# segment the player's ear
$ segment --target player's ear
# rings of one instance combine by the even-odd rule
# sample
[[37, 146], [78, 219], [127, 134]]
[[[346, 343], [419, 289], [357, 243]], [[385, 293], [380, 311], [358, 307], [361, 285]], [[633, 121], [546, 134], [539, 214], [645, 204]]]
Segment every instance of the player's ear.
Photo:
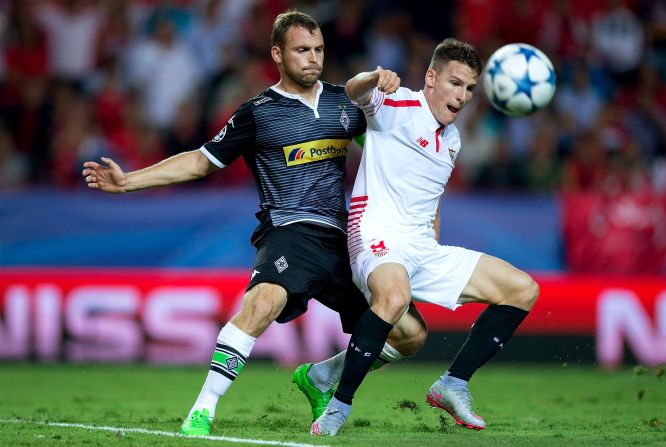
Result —
[[426, 86], [431, 87], [435, 86], [435, 80], [437, 73], [433, 68], [428, 68], [425, 75], [425, 82]]
[[271, 54], [273, 61], [277, 64], [281, 64], [281, 57], [282, 59], [281, 49], [277, 46], [272, 46], [271, 50]]

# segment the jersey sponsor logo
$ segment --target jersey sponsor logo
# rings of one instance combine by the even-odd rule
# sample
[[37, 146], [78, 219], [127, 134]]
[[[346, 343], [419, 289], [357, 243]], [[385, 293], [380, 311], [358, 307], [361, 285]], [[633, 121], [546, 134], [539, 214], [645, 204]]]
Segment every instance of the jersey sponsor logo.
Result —
[[288, 154], [288, 158], [287, 161], [290, 162], [301, 160], [305, 154], [305, 150], [299, 147], [294, 149]]
[[347, 144], [352, 140], [348, 139], [322, 139], [284, 147], [283, 149], [287, 166], [297, 165], [327, 159], [346, 156], [347, 152]]

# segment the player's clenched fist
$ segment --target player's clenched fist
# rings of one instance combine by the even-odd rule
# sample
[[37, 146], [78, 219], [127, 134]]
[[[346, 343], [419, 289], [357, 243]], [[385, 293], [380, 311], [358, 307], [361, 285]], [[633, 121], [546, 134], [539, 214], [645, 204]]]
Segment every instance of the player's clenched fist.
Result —
[[124, 188], [126, 184], [126, 175], [118, 165], [111, 158], [103, 157], [100, 159], [109, 166], [105, 166], [92, 161], [85, 162], [83, 165], [84, 168], [82, 173], [89, 188], [102, 190], [106, 192], [119, 194], [126, 192]]
[[399, 77], [396, 73], [390, 70], [383, 69], [380, 65], [375, 71], [378, 77], [376, 87], [377, 85], [378, 90], [387, 94], [391, 94], [397, 91], [400, 86], [401, 79]]

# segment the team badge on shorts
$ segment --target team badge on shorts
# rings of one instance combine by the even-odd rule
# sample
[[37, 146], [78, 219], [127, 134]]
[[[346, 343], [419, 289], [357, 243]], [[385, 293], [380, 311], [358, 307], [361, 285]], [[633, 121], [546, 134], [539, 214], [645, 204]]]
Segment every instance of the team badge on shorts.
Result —
[[282, 273], [284, 270], [288, 268], [288, 264], [284, 256], [282, 256], [274, 262], [275, 265], [278, 271], [278, 273]]
[[382, 257], [388, 253], [389, 249], [385, 247], [385, 244], [383, 240], [382, 240], [375, 244], [370, 245], [370, 247], [374, 255], [378, 257]]

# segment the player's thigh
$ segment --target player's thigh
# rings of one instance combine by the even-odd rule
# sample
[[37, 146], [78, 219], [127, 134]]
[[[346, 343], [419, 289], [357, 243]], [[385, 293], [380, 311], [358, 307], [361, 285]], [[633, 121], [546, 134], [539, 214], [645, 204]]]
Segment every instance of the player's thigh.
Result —
[[538, 287], [529, 275], [503, 260], [486, 254], [482, 254], [468, 282], [458, 300], [459, 305], [471, 302], [478, 302], [490, 304], [509, 304], [516, 305], [518, 300], [522, 301], [518, 307], [531, 307], [530, 301], [533, 301], [538, 293]]
[[415, 301], [429, 302], [453, 310], [460, 306], [458, 299], [471, 278], [482, 253], [476, 251], [454, 246], [440, 246], [434, 241], [422, 244], [418, 249], [417, 255], [420, 260], [419, 266], [411, 277], [412, 297]]
[[[257, 244], [257, 253], [251, 278], [247, 290], [252, 291], [261, 284], [271, 284], [280, 286], [286, 291], [287, 297], [282, 309], [274, 319], [279, 323], [289, 322], [306, 312], [309, 299], [320, 296], [320, 293], [330, 279], [331, 273], [331, 260], [339, 253], [344, 253], [345, 236], [337, 230], [318, 226], [296, 223], [270, 229]], [[331, 239], [340, 240], [339, 244], [330, 244]]]
[[402, 264], [395, 262], [388, 262], [377, 266], [370, 274], [367, 281], [370, 292], [370, 304], [374, 311], [382, 318], [393, 323], [399, 319], [401, 315], [407, 308], [411, 299], [410, 279], [407, 270]]

